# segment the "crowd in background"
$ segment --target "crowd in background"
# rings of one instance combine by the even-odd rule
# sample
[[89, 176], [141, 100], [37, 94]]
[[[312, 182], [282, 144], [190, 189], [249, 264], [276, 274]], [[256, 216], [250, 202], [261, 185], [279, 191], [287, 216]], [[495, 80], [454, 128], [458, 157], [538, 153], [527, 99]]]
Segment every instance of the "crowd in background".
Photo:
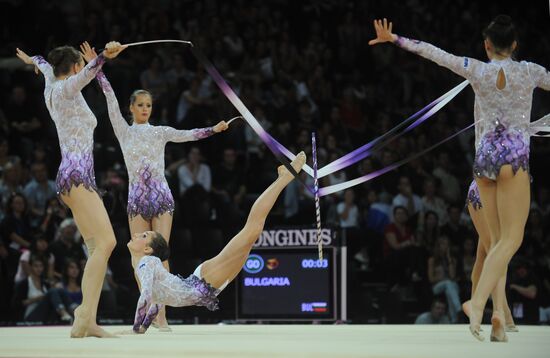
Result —
[[[311, 153], [311, 131], [317, 133], [319, 166], [323, 166], [385, 132], [463, 80], [451, 72], [391, 45], [369, 47], [367, 41], [374, 37], [373, 18], [390, 17], [396, 33], [430, 42], [452, 53], [485, 60], [481, 32], [495, 14], [508, 13], [516, 21], [521, 36], [517, 57], [549, 67], [550, 31], [545, 12], [535, 6], [510, 8], [499, 2], [476, 3], [464, 0], [436, 3], [411, 0], [396, 4], [362, 1], [327, 0], [319, 1], [175, 1], [81, 1], [48, 2], [3, 1], [1, 58], [13, 58], [17, 46], [31, 55], [46, 55], [53, 47], [65, 44], [76, 46], [86, 40], [98, 50], [112, 39], [124, 43], [155, 39], [190, 39], [209, 57], [264, 128], [292, 151]], [[421, 302], [421, 310], [430, 309], [453, 322], [460, 322], [459, 303], [470, 297], [470, 278], [478, 239], [464, 206], [468, 187], [472, 179], [475, 133], [471, 130], [391, 172], [353, 188], [321, 198], [322, 223], [342, 231], [350, 248], [349, 260], [353, 275], [384, 284], [387, 290]], [[43, 78], [15, 61], [3, 60], [0, 69], [0, 321], [68, 321], [81, 300], [80, 279], [87, 253], [69, 210], [57, 200], [54, 181], [60, 157], [56, 131], [43, 101]], [[277, 161], [245, 121], [235, 121], [225, 133], [197, 142], [166, 146], [166, 174], [176, 201], [171, 260], [173, 272], [187, 274], [199, 262], [214, 254], [241, 227], [252, 202], [276, 176]], [[124, 110], [134, 89], [148, 89], [154, 97], [152, 124], [169, 125], [179, 129], [206, 127], [238, 114], [185, 46], [165, 44], [133, 47], [103, 67]], [[138, 295], [125, 245], [129, 238], [126, 210], [128, 183], [122, 154], [108, 118], [104, 97], [95, 81], [82, 91], [97, 120], [94, 151], [96, 176], [118, 240], [103, 289], [99, 317], [130, 317]], [[550, 321], [550, 177], [543, 167], [550, 151], [550, 140], [533, 138], [531, 148], [532, 203], [523, 244], [509, 270], [508, 295], [517, 322], [534, 323]], [[321, 186], [336, 184], [380, 169], [433, 145], [473, 122], [473, 92], [469, 87], [428, 122], [394, 141], [359, 163], [320, 180]], [[313, 226], [315, 215], [312, 195], [296, 180], [286, 190], [268, 220], [267, 226]], [[533, 105], [533, 120], [550, 112], [548, 93], [536, 92]], [[516, 287], [530, 288], [529, 295]]]

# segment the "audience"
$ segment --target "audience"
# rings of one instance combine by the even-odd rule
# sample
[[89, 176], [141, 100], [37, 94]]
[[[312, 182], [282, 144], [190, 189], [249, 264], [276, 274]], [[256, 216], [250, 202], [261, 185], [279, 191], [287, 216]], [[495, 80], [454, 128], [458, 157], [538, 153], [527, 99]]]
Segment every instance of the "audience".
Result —
[[[316, 131], [320, 167], [383, 134], [457, 83], [457, 77], [392, 46], [370, 47], [366, 43], [374, 35], [370, 23], [374, 12], [396, 13], [413, 6], [352, 0], [328, 2], [319, 7], [283, 1], [226, 4], [219, 0], [187, 7], [174, 0], [164, 1], [161, 7], [147, 5], [144, 0], [123, 0], [115, 7], [99, 0], [110, 16], [88, 16], [89, 1], [84, 1], [71, 19], [48, 24], [52, 30], [49, 41], [23, 34], [18, 27], [8, 22], [3, 30], [6, 39], [4, 57], [12, 56], [15, 46], [44, 57], [55, 44], [77, 44], [85, 39], [98, 49], [111, 39], [126, 43], [151, 38], [190, 38], [215, 64], [229, 84], [268, 132], [293, 152], [304, 150], [311, 155], [311, 131]], [[423, 303], [436, 294], [432, 309], [418, 320], [443, 323], [457, 320], [457, 299], [469, 297], [474, 232], [463, 208], [472, 173], [473, 130], [403, 166], [351, 189], [321, 198], [322, 222], [341, 234], [345, 229], [351, 249], [347, 258], [362, 265], [350, 265], [350, 274], [359, 281], [385, 284], [388, 290], [414, 286], [413, 300], [420, 302], [415, 314], [427, 308]], [[56, 131], [43, 102], [43, 79], [25, 68], [0, 66], [2, 85], [0, 111], [0, 322], [16, 319], [9, 308], [17, 275], [20, 319], [40, 305], [32, 319], [68, 318], [62, 311], [60, 301], [69, 317], [72, 309], [65, 295], [41, 287], [46, 278], [77, 302], [81, 268], [86, 257], [70, 211], [57, 199], [53, 182], [60, 156]], [[276, 175], [276, 159], [243, 119], [233, 123], [227, 133], [197, 143], [167, 144], [166, 169], [176, 201], [173, 241], [178, 246], [179, 235], [191, 237], [190, 250], [173, 252], [173, 261], [201, 259], [198, 247], [206, 246], [203, 229], [221, 230], [228, 239], [236, 227], [240, 227], [253, 200]], [[132, 47], [105, 68], [124, 110], [131, 92], [140, 87], [151, 91], [155, 99], [151, 123], [185, 129], [209, 126], [238, 114], [199, 63], [179, 45], [165, 44], [152, 47]], [[94, 84], [82, 92], [98, 119], [94, 151], [96, 175], [117, 239], [102, 300], [112, 302], [100, 313], [126, 315], [124, 303], [139, 293], [132, 276], [125, 244], [129, 238], [126, 216], [127, 178], [122, 155], [111, 128], [102, 94]], [[544, 168], [550, 142], [533, 139], [530, 167], [533, 174], [533, 204], [519, 256], [532, 263], [533, 267], [514, 270], [509, 287], [519, 322], [547, 321], [550, 299], [549, 266], [550, 175]], [[410, 16], [398, 20], [404, 35], [429, 41], [452, 53], [486, 59], [481, 40], [469, 39], [480, 32], [495, 15], [489, 6], [481, 8], [473, 1], [458, 6], [415, 4]], [[474, 106], [472, 95], [459, 95], [436, 115], [433, 120], [381, 148], [372, 146], [370, 156], [362, 162], [319, 180], [322, 187], [374, 172], [422, 151], [469, 124]], [[312, 193], [295, 180], [286, 189], [267, 224], [312, 227], [316, 218]], [[529, 27], [519, 5], [509, 9], [522, 31], [521, 58], [544, 64], [550, 38], [539, 35], [550, 32], [544, 13], [529, 12]], [[550, 112], [548, 94], [538, 93], [533, 106], [533, 119]], [[464, 31], [448, 32], [448, 17], [465, 19]], [[29, 11], [26, 2], [10, 4], [15, 11]], [[33, 262], [37, 273], [41, 268], [42, 282], [31, 279]], [[445, 316], [446, 304], [436, 300], [445, 293], [450, 319]], [[350, 294], [361, 294], [361, 285], [352, 285]], [[301, 176], [310, 187], [313, 180], [302, 172]], [[131, 13], [141, 14], [136, 21], [127, 20]], [[36, 16], [42, 9], [38, 5], [28, 16]], [[162, 22], [146, 20], [158, 16], [168, 19]], [[327, 24], [322, 28], [310, 24]]]

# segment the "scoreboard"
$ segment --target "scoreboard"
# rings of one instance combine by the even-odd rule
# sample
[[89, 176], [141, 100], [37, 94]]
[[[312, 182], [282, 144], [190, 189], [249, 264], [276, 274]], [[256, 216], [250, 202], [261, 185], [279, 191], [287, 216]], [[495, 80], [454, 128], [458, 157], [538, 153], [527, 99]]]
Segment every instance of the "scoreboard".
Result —
[[260, 247], [252, 250], [242, 270], [237, 279], [237, 319], [243, 320], [250, 319], [283, 320], [336, 320], [336, 279], [335, 252], [333, 247], [325, 247], [323, 260], [319, 260], [317, 249], [313, 247], [274, 247], [264, 248]]

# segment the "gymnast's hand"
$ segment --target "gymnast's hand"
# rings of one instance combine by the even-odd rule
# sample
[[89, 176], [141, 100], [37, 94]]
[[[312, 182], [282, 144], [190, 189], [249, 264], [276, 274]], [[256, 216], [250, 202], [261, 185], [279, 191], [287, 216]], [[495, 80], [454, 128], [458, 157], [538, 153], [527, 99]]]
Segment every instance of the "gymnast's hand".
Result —
[[104, 56], [109, 59], [113, 59], [114, 58], [121, 52], [128, 47], [126, 46], [128, 45], [122, 45], [118, 42], [114, 41], [110, 41], [112, 42], [107, 43], [104, 51], [103, 52]]
[[217, 133], [224, 131], [227, 129], [228, 129], [229, 125], [224, 121], [221, 121], [213, 127], [214, 132]]
[[374, 20], [374, 25], [377, 37], [376, 39], [369, 41], [369, 45], [374, 45], [380, 43], [389, 42], [393, 42], [397, 40], [397, 36], [392, 33], [392, 22], [388, 22], [386, 18], [382, 20]]
[[[16, 48], [16, 56], [26, 64], [30, 64], [30, 65], [34, 64], [30, 56], [29, 56], [23, 51], [18, 48]], [[34, 70], [37, 75], [39, 72], [37, 67], [35, 66], [34, 65]]]
[[87, 41], [86, 41], [80, 45], [81, 54], [85, 61], [88, 63], [98, 56], [96, 52], [94, 47], [93, 49], [90, 45], [89, 45]]

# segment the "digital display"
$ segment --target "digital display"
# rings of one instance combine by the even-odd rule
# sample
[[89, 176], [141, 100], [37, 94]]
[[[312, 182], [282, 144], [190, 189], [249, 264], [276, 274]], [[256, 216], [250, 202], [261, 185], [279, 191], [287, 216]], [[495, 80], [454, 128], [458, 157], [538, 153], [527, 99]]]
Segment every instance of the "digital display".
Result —
[[332, 248], [325, 248], [323, 261], [318, 259], [318, 251], [314, 248], [259, 248], [252, 250], [237, 280], [237, 306], [237, 319], [330, 319], [334, 317], [334, 261]]

